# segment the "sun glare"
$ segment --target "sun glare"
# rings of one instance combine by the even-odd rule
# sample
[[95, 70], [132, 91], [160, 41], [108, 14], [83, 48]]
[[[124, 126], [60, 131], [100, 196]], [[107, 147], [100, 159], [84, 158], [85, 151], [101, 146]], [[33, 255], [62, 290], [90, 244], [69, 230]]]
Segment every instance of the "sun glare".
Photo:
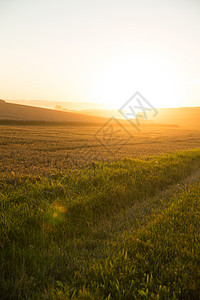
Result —
[[124, 57], [119, 58], [115, 61], [110, 62], [108, 61], [106, 65], [99, 67], [100, 71], [93, 79], [93, 98], [97, 99], [97, 102], [103, 102], [110, 108], [116, 109], [120, 108], [131, 95], [137, 91], [141, 92], [148, 101], [150, 101], [154, 107], [179, 107], [179, 85], [180, 75], [177, 71], [167, 60], [163, 60], [158, 57], [138, 55], [134, 59], [130, 58], [125, 59]]

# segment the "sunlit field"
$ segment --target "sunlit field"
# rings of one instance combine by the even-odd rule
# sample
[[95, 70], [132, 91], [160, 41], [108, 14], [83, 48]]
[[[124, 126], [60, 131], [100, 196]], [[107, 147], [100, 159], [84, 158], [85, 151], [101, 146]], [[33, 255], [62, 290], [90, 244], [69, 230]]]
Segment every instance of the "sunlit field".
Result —
[[141, 132], [135, 133], [133, 138], [118, 149], [116, 140], [107, 148], [94, 137], [99, 128], [94, 126], [9, 126], [1, 125], [1, 135], [0, 226], [0, 283], [1, 299], [198, 299], [200, 295], [200, 234], [200, 185], [200, 154], [199, 145], [200, 135], [198, 130], [173, 127], [141, 127]]
[[[174, 152], [174, 151], [194, 148], [200, 146], [200, 132], [197, 127], [187, 128], [182, 127], [158, 126], [140, 126], [140, 133], [132, 126], [126, 127], [130, 133], [130, 139], [127, 140], [127, 133], [121, 130], [121, 136], [111, 139], [108, 147], [107, 144], [99, 134], [95, 135], [102, 126], [64, 125], [56, 126], [52, 125], [46, 126], [39, 126], [15, 125], [11, 126], [5, 125], [0, 125], [0, 176], [7, 175], [11, 176], [34, 175], [41, 175], [45, 173], [61, 171], [65, 172], [71, 168], [79, 168], [93, 161], [112, 161], [121, 158], [140, 158], [151, 155], [157, 155], [168, 152]], [[118, 139], [121, 139], [122, 143], [118, 145]], [[99, 135], [99, 140], [95, 137]]]

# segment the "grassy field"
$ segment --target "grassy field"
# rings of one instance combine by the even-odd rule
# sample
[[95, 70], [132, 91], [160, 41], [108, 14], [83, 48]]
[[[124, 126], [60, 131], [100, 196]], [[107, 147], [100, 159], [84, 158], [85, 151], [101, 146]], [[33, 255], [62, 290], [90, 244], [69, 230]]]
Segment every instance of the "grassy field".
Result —
[[[3, 175], [0, 182], [1, 211], [0, 266], [0, 283], [1, 299], [164, 299], [199, 299], [200, 295], [200, 162], [200, 149], [147, 157], [143, 159], [126, 158], [102, 163], [92, 163], [83, 169], [67, 169], [63, 171], [52, 172], [45, 176], [28, 176]], [[37, 133], [37, 129], [34, 129], [36, 139], [41, 147]], [[13, 136], [11, 127], [9, 136]], [[172, 132], [171, 139], [175, 138]], [[50, 131], [52, 137], [54, 132]]]

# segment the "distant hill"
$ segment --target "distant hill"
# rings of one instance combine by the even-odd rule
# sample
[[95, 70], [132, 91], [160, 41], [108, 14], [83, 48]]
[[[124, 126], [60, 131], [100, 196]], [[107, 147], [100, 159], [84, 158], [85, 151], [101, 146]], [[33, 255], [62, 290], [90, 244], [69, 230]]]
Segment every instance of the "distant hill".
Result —
[[[118, 110], [89, 109], [78, 111], [55, 110], [16, 104], [6, 102], [0, 99], [0, 121], [4, 120], [21, 121], [34, 121], [53, 122], [94, 123], [105, 123], [107, 119], [113, 116], [117, 118], [122, 118], [122, 117]], [[165, 124], [171, 125], [169, 124], [177, 125], [183, 127], [192, 127], [199, 130], [200, 128], [200, 107], [184, 107], [182, 108], [158, 108], [158, 113], [154, 119], [149, 118], [148, 121], [143, 120], [139, 118], [140, 123], [147, 124], [145, 125], [152, 124]]]
[[83, 109], [85, 110], [81, 110], [80, 113], [82, 113], [95, 116], [102, 116], [107, 118], [111, 118], [113, 116], [116, 118], [120, 119], [124, 119], [123, 115], [118, 111], [120, 110], [104, 109]]
[[106, 108], [104, 104], [97, 103], [83, 102], [73, 102], [65, 101], [67, 102], [57, 101], [37, 100], [7, 100], [5, 101], [11, 103], [15, 104], [19, 104], [29, 106], [45, 108], [53, 109], [57, 106], [58, 107], [59, 106], [63, 109], [73, 111], [78, 111], [90, 109], [97, 109], [97, 110]]
[[176, 124], [182, 126], [189, 126], [196, 127], [196, 129], [200, 129], [200, 107], [182, 107], [180, 108], [160, 108], [158, 109], [158, 113], [155, 119], [156, 124], [157, 123], [161, 123]]
[[103, 117], [90, 116], [85, 114], [69, 112], [53, 110], [54, 109], [48, 109], [28, 106], [8, 103], [2, 100], [0, 102], [0, 120], [26, 121], [34, 121], [57, 122], [65, 122], [96, 123], [101, 123], [106, 121]]
[[[166, 124], [170, 125], [171, 124], [181, 126], [193, 126], [191, 127], [197, 126], [196, 130], [197, 129], [200, 128], [200, 107], [184, 107], [180, 108], [157, 108], [158, 113], [156, 117], [152, 117], [152, 113], [147, 111], [147, 113], [148, 123], [145, 119], [139, 118], [139, 122], [145, 124], [151, 123], [153, 121], [154, 124]], [[117, 118], [123, 118], [119, 110], [106, 110], [91, 109], [87, 110], [83, 110], [81, 111], [89, 115], [103, 116], [108, 118], [109, 117], [114, 116]], [[142, 115], [142, 112], [138, 114]]]

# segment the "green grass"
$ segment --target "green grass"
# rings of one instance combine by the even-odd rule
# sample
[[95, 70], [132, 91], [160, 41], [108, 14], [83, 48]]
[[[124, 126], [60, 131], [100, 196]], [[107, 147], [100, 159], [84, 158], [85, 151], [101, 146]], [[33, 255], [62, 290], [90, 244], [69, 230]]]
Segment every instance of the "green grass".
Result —
[[113, 253], [102, 263], [96, 263], [91, 266], [89, 270], [85, 270], [77, 273], [77, 281], [79, 287], [81, 282], [86, 288], [82, 289], [79, 295], [86, 294], [99, 298], [111, 297], [115, 299], [138, 299], [142, 298], [165, 299], [199, 299], [200, 295], [200, 224], [200, 183], [190, 186], [180, 195], [174, 197], [171, 206], [159, 214], [144, 228], [129, 236], [124, 242], [122, 250]]
[[72, 170], [67, 173], [52, 174], [46, 177], [20, 178], [6, 177], [0, 181], [0, 212], [1, 227], [0, 246], [0, 290], [2, 299], [65, 299], [69, 298], [88, 299], [143, 299], [147, 298], [158, 299], [198, 299], [200, 295], [200, 243], [200, 222], [200, 210], [198, 172], [195, 178], [196, 183], [189, 184], [184, 180], [200, 170], [200, 150], [192, 150], [183, 152], [149, 158], [145, 160], [124, 159], [111, 163], [93, 163], [83, 170]]

